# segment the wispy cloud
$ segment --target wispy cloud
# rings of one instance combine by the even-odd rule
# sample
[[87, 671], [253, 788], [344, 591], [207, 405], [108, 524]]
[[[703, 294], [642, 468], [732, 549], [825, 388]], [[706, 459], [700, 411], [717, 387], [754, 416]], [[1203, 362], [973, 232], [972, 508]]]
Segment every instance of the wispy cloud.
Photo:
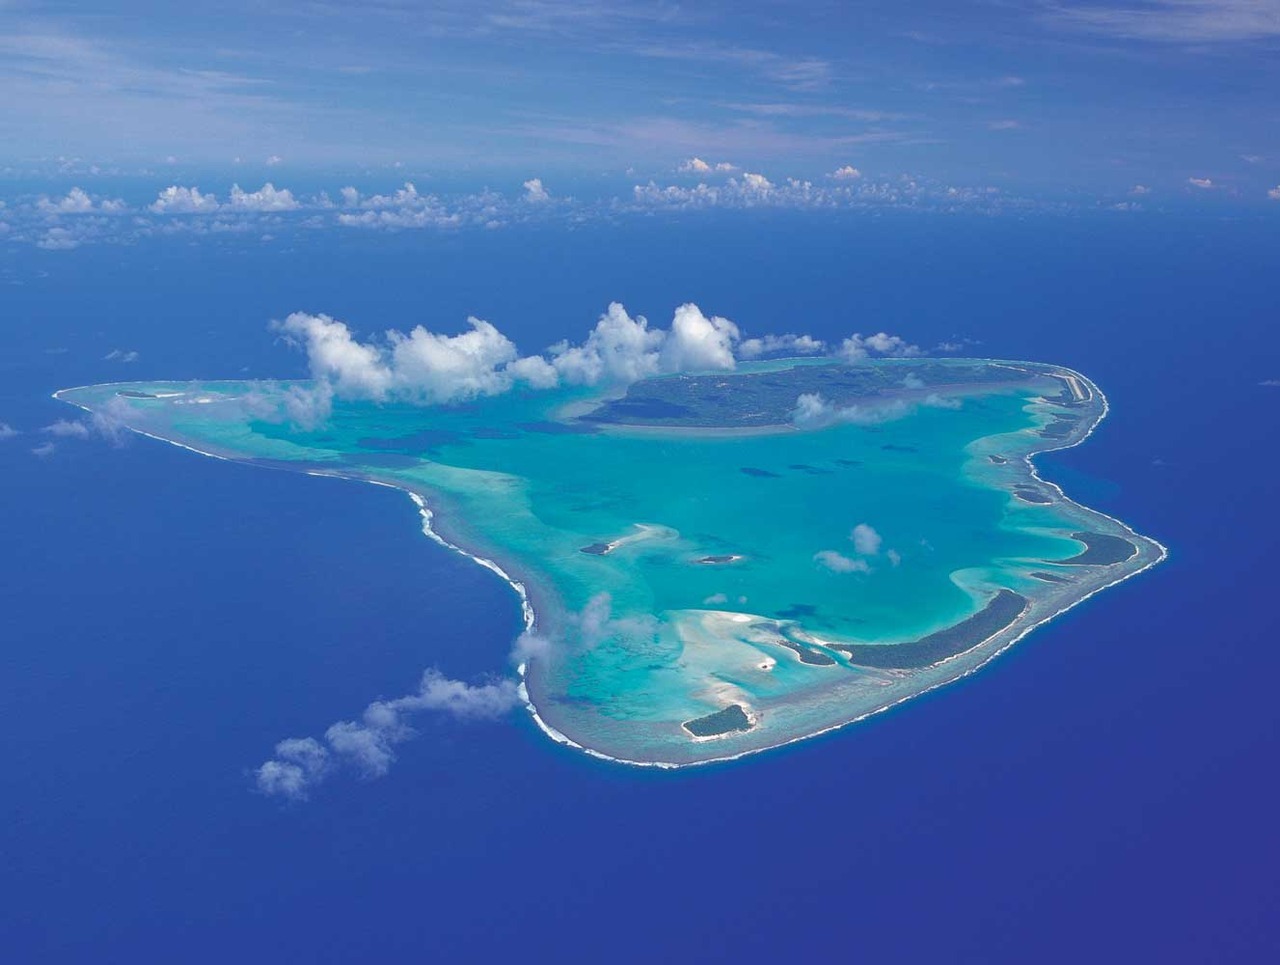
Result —
[[819, 57], [786, 55], [768, 49], [707, 42], [650, 43], [618, 44], [618, 48], [632, 54], [654, 59], [682, 61], [706, 67], [729, 65], [752, 72], [794, 91], [816, 91], [827, 87], [833, 79], [834, 69], [830, 62]]
[[871, 123], [875, 123], [901, 119], [904, 114], [868, 109], [855, 108], [833, 104], [805, 102], [776, 102], [731, 102], [723, 105], [726, 109], [755, 116], [773, 118], [836, 118]]
[[1053, 22], [1118, 38], [1158, 42], [1198, 44], [1260, 40], [1280, 36], [1280, 3], [1275, 0], [1147, 0], [1143, 3], [1111, 4], [1048, 5], [1047, 14]]

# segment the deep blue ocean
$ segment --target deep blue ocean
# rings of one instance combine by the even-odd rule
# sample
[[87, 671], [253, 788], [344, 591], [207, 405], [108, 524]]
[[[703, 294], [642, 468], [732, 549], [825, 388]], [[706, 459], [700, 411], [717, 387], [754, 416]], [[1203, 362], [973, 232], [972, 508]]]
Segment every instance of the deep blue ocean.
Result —
[[[659, 962], [1261, 962], [1280, 956], [1280, 780], [1277, 473], [1280, 380], [1280, 221], [1163, 215], [1059, 217], [835, 216], [743, 213], [587, 225], [393, 235], [327, 231], [45, 251], [10, 246], [0, 258], [0, 420], [23, 433], [0, 442], [0, 954], [4, 962]], [[328, 781], [309, 801], [285, 805], [254, 792], [250, 772], [282, 737], [314, 735], [377, 697], [407, 693], [428, 665], [464, 679], [501, 670], [520, 617], [511, 590], [491, 574], [424, 539], [411, 501], [390, 490], [218, 462], [152, 441], [63, 440], [41, 459], [42, 426], [76, 413], [48, 397], [60, 387], [111, 380], [302, 376], [305, 362], [266, 328], [292, 310], [332, 313], [365, 332], [418, 325], [454, 332], [470, 313], [492, 320], [528, 351], [584, 333], [611, 299], [665, 327], [676, 304], [690, 299], [754, 332], [805, 331], [828, 337], [888, 330], [923, 345], [968, 338], [972, 354], [1060, 363], [1082, 370], [1107, 392], [1113, 412], [1085, 446], [1039, 460], [1068, 493], [1170, 546], [1168, 562], [1070, 611], [974, 676], [845, 731], [735, 763], [666, 774], [603, 763], [549, 742], [521, 713], [494, 725], [425, 717], [385, 779]], [[113, 349], [140, 353], [131, 365], [103, 359]]]

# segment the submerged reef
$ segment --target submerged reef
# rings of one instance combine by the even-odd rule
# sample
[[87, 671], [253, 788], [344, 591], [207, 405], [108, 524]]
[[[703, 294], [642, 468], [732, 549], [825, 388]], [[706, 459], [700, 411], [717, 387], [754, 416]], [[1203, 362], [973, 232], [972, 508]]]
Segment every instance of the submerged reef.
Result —
[[1048, 365], [988, 360], [882, 359], [849, 365], [823, 360], [754, 363], [733, 371], [649, 378], [619, 391], [523, 388], [445, 406], [336, 398], [322, 425], [293, 418], [291, 405], [313, 389], [309, 383], [145, 382], [66, 389], [57, 397], [155, 438], [220, 458], [394, 486], [414, 495], [434, 537], [503, 576], [519, 593], [530, 638], [521, 671], [529, 708], [547, 734], [603, 757], [639, 764], [681, 766], [741, 756], [838, 728], [974, 671], [1037, 625], [1164, 558], [1164, 548], [1117, 520], [1079, 505], [1037, 474], [1031, 456], [1082, 442], [1107, 412], [1105, 397], [1080, 373]]

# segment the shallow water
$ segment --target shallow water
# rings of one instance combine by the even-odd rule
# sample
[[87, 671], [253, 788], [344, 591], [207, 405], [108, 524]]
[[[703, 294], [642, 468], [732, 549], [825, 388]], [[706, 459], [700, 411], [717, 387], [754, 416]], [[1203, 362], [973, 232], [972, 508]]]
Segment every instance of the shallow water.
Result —
[[[431, 509], [433, 531], [466, 553], [495, 563], [534, 605], [536, 644], [525, 669], [530, 704], [548, 732], [612, 759], [669, 766], [723, 759], [797, 740], [856, 720], [971, 672], [1038, 623], [1162, 558], [1163, 548], [1108, 517], [1085, 509], [1035, 477], [1026, 454], [1081, 442], [1105, 413], [1105, 399], [1086, 378], [1050, 367], [1025, 365], [999, 383], [951, 386], [944, 375], [976, 362], [882, 359], [849, 369], [798, 363], [745, 366], [712, 382], [652, 380], [631, 389], [637, 396], [694, 397], [700, 413], [672, 403], [610, 407], [611, 394], [581, 389], [515, 392], [448, 407], [339, 401], [324, 426], [305, 430], [277, 415], [286, 385], [236, 382], [112, 384], [65, 391], [59, 397], [154, 436], [224, 458], [387, 483], [411, 491]], [[769, 422], [759, 406], [793, 407], [799, 391], [829, 382], [833, 411], [854, 398], [840, 399], [842, 379], [871, 375], [897, 387], [920, 373], [931, 385], [856, 396], [868, 409], [815, 423]], [[1128, 559], [1065, 563], [1085, 550], [1078, 533], [1120, 537], [1135, 550]], [[746, 404], [748, 378], [771, 372], [772, 387]], [[859, 523], [875, 529], [880, 545], [855, 546], [850, 533]], [[613, 410], [631, 414], [619, 422], [591, 418]], [[1080, 398], [1073, 397], [1062, 374], [1078, 379]]]

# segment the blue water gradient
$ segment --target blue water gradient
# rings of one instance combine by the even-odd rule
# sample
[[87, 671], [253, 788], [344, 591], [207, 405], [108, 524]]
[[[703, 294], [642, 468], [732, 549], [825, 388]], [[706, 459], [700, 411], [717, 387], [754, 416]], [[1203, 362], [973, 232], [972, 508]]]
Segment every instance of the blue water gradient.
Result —
[[[1262, 961], [1277, 953], [1277, 783], [1274, 481], [1280, 390], [1258, 384], [1280, 376], [1274, 224], [1179, 221], [761, 218], [749, 214], [719, 221], [552, 233], [305, 237], [290, 251], [240, 238], [189, 246], [7, 252], [1, 270], [0, 418], [24, 434], [1, 442], [0, 580], [0, 949], [13, 962], [369, 961], [388, 956], [455, 961], [750, 961], [834, 956], [889, 961]], [[466, 678], [499, 664], [520, 621], [508, 587], [420, 536], [415, 507], [393, 491], [215, 462], [139, 438], [122, 449], [68, 439], [44, 460], [29, 451], [66, 408], [46, 397], [56, 387], [122, 378], [299, 375], [302, 362], [264, 330], [265, 320], [298, 309], [331, 312], [366, 330], [488, 316], [528, 350], [583, 331], [610, 298], [660, 320], [689, 298], [755, 332], [796, 328], [822, 336], [887, 329], [926, 345], [957, 336], [979, 340], [984, 354], [1053, 361], [1087, 372], [1108, 394], [1113, 413], [1086, 446], [1039, 460], [1073, 495], [1170, 545], [1169, 562], [1057, 619], [977, 675], [853, 729], [744, 762], [679, 773], [634, 772], [550, 744], [519, 714], [503, 725], [465, 725], [426, 716], [387, 778], [329, 782], [305, 805], [284, 806], [252, 793], [249, 772], [282, 736], [316, 734], [377, 696], [405, 693], [427, 664]], [[101, 360], [114, 347], [142, 353], [129, 367]]]

